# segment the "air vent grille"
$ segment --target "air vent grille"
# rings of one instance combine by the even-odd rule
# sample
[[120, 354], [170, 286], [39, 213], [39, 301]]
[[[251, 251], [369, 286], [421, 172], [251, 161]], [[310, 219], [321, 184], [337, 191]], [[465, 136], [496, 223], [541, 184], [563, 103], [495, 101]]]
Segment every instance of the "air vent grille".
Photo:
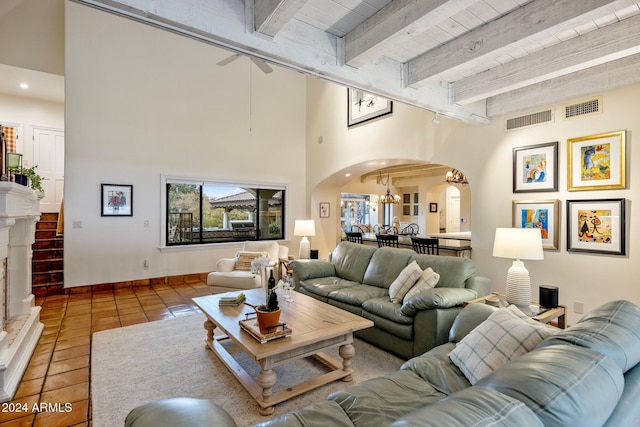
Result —
[[602, 106], [602, 97], [598, 97], [587, 100], [573, 103], [569, 104], [563, 106], [564, 110], [564, 118], [569, 119], [581, 116], [593, 114], [601, 112]]
[[529, 114], [513, 118], [507, 119], [506, 124], [506, 130], [509, 131], [519, 129], [525, 127], [551, 122], [553, 119], [553, 111], [554, 110], [550, 109], [545, 110]]

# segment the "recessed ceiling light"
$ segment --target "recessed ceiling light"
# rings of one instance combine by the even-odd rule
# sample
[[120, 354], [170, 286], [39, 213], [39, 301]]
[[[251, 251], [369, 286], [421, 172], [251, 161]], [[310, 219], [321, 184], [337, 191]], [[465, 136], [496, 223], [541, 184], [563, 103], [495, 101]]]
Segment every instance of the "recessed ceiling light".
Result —
[[24, 89], [28, 89], [29, 87], [30, 86], [26, 83], [20, 83], [20, 88]]
[[345, 175], [346, 177], [350, 177], [352, 175], [350, 173], [346, 173]]

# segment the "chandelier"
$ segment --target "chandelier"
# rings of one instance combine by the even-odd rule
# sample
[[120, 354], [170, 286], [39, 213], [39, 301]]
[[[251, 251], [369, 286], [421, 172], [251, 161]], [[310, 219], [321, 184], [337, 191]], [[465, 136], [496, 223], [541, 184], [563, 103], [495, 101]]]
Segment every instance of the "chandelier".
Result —
[[392, 195], [389, 188], [389, 183], [390, 179], [388, 174], [387, 177], [386, 182], [382, 180], [382, 176], [379, 172], [380, 177], [380, 181], [382, 184], [387, 186], [386, 194], [381, 195], [379, 199], [380, 203], [385, 204], [397, 204], [401, 202], [401, 197], [398, 195]]
[[463, 173], [456, 169], [452, 169], [452, 170], [447, 172], [446, 177], [445, 179], [448, 184], [459, 184], [464, 185], [468, 184], [468, 181], [466, 177]]

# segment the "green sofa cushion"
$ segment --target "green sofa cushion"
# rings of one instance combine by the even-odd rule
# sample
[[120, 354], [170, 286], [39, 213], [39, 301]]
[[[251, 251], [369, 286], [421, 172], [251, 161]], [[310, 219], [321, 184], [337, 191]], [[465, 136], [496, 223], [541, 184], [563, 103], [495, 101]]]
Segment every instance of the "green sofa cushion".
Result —
[[595, 350], [606, 355], [616, 362], [624, 372], [637, 365], [640, 361], [640, 308], [629, 301], [611, 301], [585, 315], [577, 324], [544, 341], [539, 347], [561, 343], [577, 345]]
[[471, 384], [460, 370], [454, 365], [449, 357], [449, 353], [455, 348], [455, 343], [445, 343], [430, 350], [422, 355], [410, 359], [401, 366], [400, 370], [411, 370], [426, 381], [430, 383], [435, 389], [447, 395], [455, 393], [471, 386]]
[[360, 287], [360, 283], [354, 282], [337, 277], [333, 276], [329, 277], [324, 277], [307, 279], [300, 282], [299, 287], [310, 293], [324, 297], [326, 297], [331, 293], [343, 289], [356, 289]]
[[409, 371], [397, 371], [387, 375], [362, 382], [331, 394], [326, 398], [339, 404], [356, 426], [376, 427], [388, 426], [397, 419], [414, 410], [434, 403], [446, 396], [439, 392], [414, 373]]
[[[333, 401], [322, 401], [301, 408], [273, 419], [258, 424], [252, 427], [324, 427], [328, 426], [337, 427], [353, 427], [353, 424], [347, 415], [337, 403]], [[217, 426], [217, 424], [211, 424], [211, 426]]]
[[513, 360], [477, 382], [475, 386], [497, 391], [522, 401], [537, 415], [545, 426], [572, 426], [591, 427], [602, 426], [612, 413], [623, 391], [624, 381], [622, 371], [612, 359], [593, 350], [564, 344], [559, 344], [532, 351]]
[[348, 280], [362, 283], [364, 278], [365, 273], [372, 257], [376, 251], [375, 247], [349, 242], [340, 242], [333, 251], [331, 255], [331, 261], [335, 267], [335, 275]]
[[435, 255], [417, 254], [413, 253], [411, 260], [415, 260], [423, 270], [430, 267], [437, 273], [440, 274], [440, 279], [436, 287], [458, 288], [465, 287], [466, 280], [476, 275], [476, 270], [473, 261], [467, 258]]
[[409, 299], [402, 304], [401, 310], [404, 315], [410, 316], [414, 316], [417, 311], [438, 308], [447, 308], [460, 305], [465, 301], [477, 298], [477, 294], [474, 290], [463, 288], [441, 288], [437, 287], [420, 293]]
[[366, 269], [362, 283], [365, 284], [384, 288], [388, 289], [393, 281], [397, 278], [402, 271], [409, 263], [415, 252], [408, 249], [401, 249], [386, 247], [376, 249]]
[[407, 324], [413, 324], [414, 319], [413, 316], [407, 316], [402, 313], [401, 309], [401, 305], [391, 302], [388, 297], [381, 297], [377, 298], [372, 298], [362, 302], [362, 308], [369, 312], [393, 321], [398, 323]]
[[329, 298], [349, 304], [361, 306], [365, 302], [373, 298], [385, 297], [387, 300], [389, 299], [387, 290], [373, 286], [358, 284], [354, 286], [344, 287], [331, 291], [328, 295]]
[[412, 412], [394, 422], [390, 427], [407, 427], [412, 426], [431, 427], [454, 426], [474, 426], [511, 427], [515, 426], [538, 427], [545, 427], [542, 423], [528, 407], [516, 399], [498, 392], [472, 387], [445, 398], [434, 404]]

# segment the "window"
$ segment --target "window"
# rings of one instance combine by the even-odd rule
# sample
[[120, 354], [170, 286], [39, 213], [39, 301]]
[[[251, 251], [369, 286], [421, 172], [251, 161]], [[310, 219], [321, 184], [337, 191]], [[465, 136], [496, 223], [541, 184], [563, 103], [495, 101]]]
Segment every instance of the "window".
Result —
[[195, 181], [180, 179], [165, 179], [166, 191], [166, 246], [217, 243], [235, 241], [284, 239], [284, 213], [285, 191], [284, 186], [263, 186]]

